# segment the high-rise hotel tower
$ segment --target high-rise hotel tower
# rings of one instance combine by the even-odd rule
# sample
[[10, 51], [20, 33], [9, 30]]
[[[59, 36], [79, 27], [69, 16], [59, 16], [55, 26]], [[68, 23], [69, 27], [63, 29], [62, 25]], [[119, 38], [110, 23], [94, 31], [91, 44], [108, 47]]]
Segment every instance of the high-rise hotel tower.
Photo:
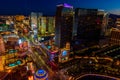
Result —
[[68, 4], [64, 3], [64, 4], [57, 5], [56, 17], [56, 21], [55, 25], [56, 23], [55, 28], [55, 43], [58, 47], [63, 48], [65, 47], [66, 43], [70, 43], [72, 39], [73, 25], [73, 17], [74, 13], [73, 10], [73, 6], [72, 6]]

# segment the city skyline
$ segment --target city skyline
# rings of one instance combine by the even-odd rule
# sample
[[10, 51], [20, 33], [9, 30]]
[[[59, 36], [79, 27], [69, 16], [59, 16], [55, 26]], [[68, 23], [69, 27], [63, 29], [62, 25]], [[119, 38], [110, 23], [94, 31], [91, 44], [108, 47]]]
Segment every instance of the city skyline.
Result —
[[18, 1], [13, 0], [9, 1], [6, 0], [1, 2], [0, 9], [0, 67], [0, 80], [49, 80], [94, 80], [120, 80], [120, 22], [120, 15], [109, 14], [108, 10], [109, 11], [115, 11], [119, 13], [119, 7], [115, 1], [107, 2], [108, 0], [104, 1], [102, 0], [98, 2], [94, 0], [86, 1], [88, 2], [77, 0], [50, 0], [52, 1], [44, 0], [45, 1], [39, 0], [34, 1], [30, 0], [22, 1], [24, 0]]
[[1, 1], [0, 10], [0, 14], [3, 15], [9, 15], [13, 14], [11, 15], [20, 14], [27, 14], [27, 15], [31, 13], [32, 12], [41, 12], [45, 15], [55, 15], [56, 9], [56, 5], [63, 3], [67, 3], [73, 5], [75, 9], [76, 8], [88, 8], [101, 9], [105, 10], [105, 11], [114, 13], [119, 14], [120, 12], [119, 13], [120, 9], [119, 3], [120, 1], [118, 0], [111, 1], [105, 0], [106, 1], [102, 0], [98, 1], [94, 0], [83, 0], [85, 1], [79, 0], [74, 1], [72, 0], [49, 0], [51, 1], [47, 0], [42, 1], [40, 0], [35, 0], [37, 1], [29, 0], [21, 0], [19, 1], [15, 0], [9, 1], [11, 0], [3, 0]]

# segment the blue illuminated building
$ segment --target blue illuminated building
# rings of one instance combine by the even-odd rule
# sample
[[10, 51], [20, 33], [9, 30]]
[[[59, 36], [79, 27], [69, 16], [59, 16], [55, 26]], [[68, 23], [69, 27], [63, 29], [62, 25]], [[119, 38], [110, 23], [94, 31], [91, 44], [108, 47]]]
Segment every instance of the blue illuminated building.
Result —
[[41, 69], [37, 71], [34, 75], [34, 80], [48, 80], [48, 73], [44, 70]]

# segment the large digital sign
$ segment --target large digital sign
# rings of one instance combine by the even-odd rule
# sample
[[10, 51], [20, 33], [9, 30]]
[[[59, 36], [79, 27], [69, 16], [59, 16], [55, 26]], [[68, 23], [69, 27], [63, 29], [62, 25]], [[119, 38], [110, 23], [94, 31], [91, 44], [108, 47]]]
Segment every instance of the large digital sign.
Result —
[[66, 56], [67, 55], [67, 51], [65, 50], [63, 51], [62, 52], [62, 56]]

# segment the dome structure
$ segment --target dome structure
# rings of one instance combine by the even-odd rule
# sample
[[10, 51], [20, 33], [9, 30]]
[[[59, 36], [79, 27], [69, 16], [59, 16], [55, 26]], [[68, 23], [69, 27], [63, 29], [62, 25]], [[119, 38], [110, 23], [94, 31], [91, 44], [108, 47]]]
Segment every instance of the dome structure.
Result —
[[34, 75], [34, 80], [48, 80], [48, 73], [44, 70], [41, 69], [37, 71]]

